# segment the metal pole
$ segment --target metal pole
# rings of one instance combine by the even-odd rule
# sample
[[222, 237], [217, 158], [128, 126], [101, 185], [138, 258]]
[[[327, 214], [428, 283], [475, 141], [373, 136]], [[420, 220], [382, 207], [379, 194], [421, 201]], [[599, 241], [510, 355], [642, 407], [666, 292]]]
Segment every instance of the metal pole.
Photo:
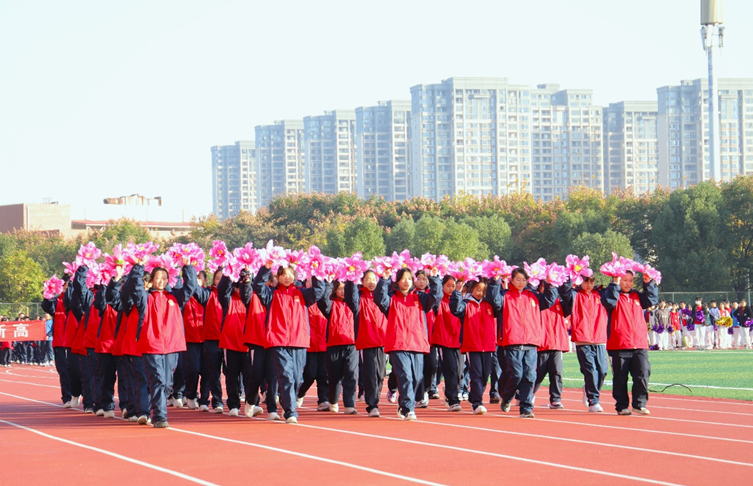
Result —
[[715, 96], [713, 69], [713, 38], [715, 28], [711, 26], [710, 45], [707, 50], [708, 62], [708, 99], [709, 127], [709, 159], [710, 177], [712, 181], [718, 180], [720, 175], [718, 165], [716, 159], [716, 149], [715, 126], [716, 125]]

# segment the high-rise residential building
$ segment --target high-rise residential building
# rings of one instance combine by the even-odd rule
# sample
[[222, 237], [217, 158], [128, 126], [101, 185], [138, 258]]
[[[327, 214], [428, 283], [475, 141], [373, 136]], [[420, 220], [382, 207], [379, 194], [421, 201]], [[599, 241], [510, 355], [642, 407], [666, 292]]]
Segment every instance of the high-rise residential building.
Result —
[[439, 199], [446, 195], [464, 193], [474, 195], [503, 195], [519, 191], [531, 192], [532, 171], [530, 149], [530, 86], [508, 84], [507, 78], [449, 78], [438, 84], [418, 85], [411, 88], [411, 161], [413, 195]]
[[[659, 182], [672, 189], [685, 187], [710, 179], [709, 142], [709, 120], [707, 107], [708, 83], [706, 79], [682, 80], [680, 85], [657, 88], [658, 100]], [[722, 79], [718, 80], [719, 134], [717, 142], [722, 181], [729, 181], [738, 175], [753, 174], [753, 79]]]
[[357, 186], [358, 197], [367, 198], [380, 195], [389, 201], [400, 201], [412, 197], [410, 178], [410, 101], [391, 100], [384, 102], [379, 102], [377, 106], [356, 108]]
[[304, 129], [303, 120], [282, 120], [270, 125], [255, 126], [256, 148], [256, 158], [258, 166], [258, 182], [257, 199], [259, 207], [266, 206], [275, 196], [295, 194], [305, 192], [305, 180]]
[[602, 115], [602, 108], [592, 104], [592, 90], [585, 89], [577, 90], [572, 89], [560, 90], [558, 84], [541, 84], [531, 91], [529, 103], [531, 118], [533, 173], [532, 179], [534, 196], [547, 202], [557, 197], [566, 199], [571, 186], [585, 186], [603, 190], [604, 186], [603, 164]]
[[657, 103], [653, 101], [624, 101], [611, 104], [603, 110], [605, 157], [605, 192], [610, 193], [613, 189], [632, 187], [634, 194], [640, 194], [654, 190], [659, 184], [659, 161], [658, 148], [659, 144], [657, 122], [658, 112]]
[[335, 194], [342, 191], [349, 192], [356, 192], [356, 116], [354, 110], [334, 110], [318, 116], [309, 116], [304, 118], [305, 164], [305, 191]]
[[237, 141], [234, 145], [218, 146], [211, 147], [212, 163], [213, 213], [220, 219], [225, 219], [236, 215], [243, 211], [255, 212], [258, 208], [257, 195], [257, 171], [254, 141]]

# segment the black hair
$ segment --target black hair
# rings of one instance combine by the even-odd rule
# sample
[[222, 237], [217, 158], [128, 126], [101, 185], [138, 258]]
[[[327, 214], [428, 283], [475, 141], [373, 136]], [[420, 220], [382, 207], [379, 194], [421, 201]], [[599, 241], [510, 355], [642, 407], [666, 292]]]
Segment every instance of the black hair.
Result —
[[426, 277], [428, 280], [428, 276], [424, 269], [417, 270], [414, 276], [416, 278], [420, 275], [422, 275]]
[[402, 269], [398, 270], [396, 278], [396, 282], [401, 280], [403, 276], [407, 273], [411, 276], [411, 280], [414, 280], [414, 276], [412, 271], [408, 268], [400, 268]]
[[518, 274], [522, 274], [526, 280], [530, 279], [526, 271], [522, 268], [515, 268], [512, 272], [510, 278], [511, 282]]
[[296, 280], [297, 278], [297, 273], [295, 269], [291, 266], [286, 267], [280, 266], [276, 272], [276, 276], [279, 278], [284, 272], [288, 270], [292, 271], [293, 275], [293, 279]]
[[478, 285], [482, 284], [487, 285], [488, 282], [486, 278], [482, 277], [477, 280], [473, 280], [469, 282], [468, 286], [468, 290], [471, 294], [472, 293]]
[[365, 279], [366, 275], [370, 273], [375, 275], [373, 276], [377, 277], [377, 281], [378, 279], [378, 277], [373, 269], [369, 269], [364, 272], [364, 273], [361, 280], [363, 281]]
[[203, 271], [198, 272], [197, 277], [202, 277], [206, 282], [207, 276], [206, 272], [202, 270]]
[[454, 282], [456, 282], [456, 280], [454, 276], [448, 274], [443, 277], [442, 283], [443, 287], [447, 282], [451, 280]]
[[64, 283], [66, 283], [70, 281], [71, 277], [72, 276], [68, 274], [64, 274], [62, 279]]
[[165, 273], [165, 277], [169, 279], [169, 275], [168, 270], [162, 267], [155, 267], [152, 271], [150, 275], [150, 281], [155, 279], [157, 273], [161, 271]]
[[334, 280], [332, 283], [332, 290], [330, 294], [330, 299], [332, 300], [338, 298], [337, 295], [337, 290], [344, 284], [338, 280]]

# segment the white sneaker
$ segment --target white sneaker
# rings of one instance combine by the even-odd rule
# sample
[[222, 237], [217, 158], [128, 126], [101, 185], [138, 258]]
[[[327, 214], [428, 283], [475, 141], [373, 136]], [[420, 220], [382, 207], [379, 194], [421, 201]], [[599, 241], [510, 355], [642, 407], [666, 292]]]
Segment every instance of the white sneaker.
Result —
[[586, 393], [586, 389], [585, 384], [582, 388], [583, 393], [582, 394], [582, 403], [584, 407], [589, 407], [589, 401]]
[[166, 407], [174, 407], [174, 399], [172, 398], [167, 398], [166, 405]]
[[603, 412], [603, 409], [601, 405], [600, 404], [597, 404], [589, 406], [588, 411], [594, 413], [599, 413]]
[[297, 424], [298, 422], [296, 417], [292, 416], [288, 418], [287, 417], [286, 422], [288, 424]]
[[71, 406], [71, 408], [78, 408], [80, 404], [80, 397], [72, 397], [71, 402], [70, 400]]
[[474, 414], [478, 415], [482, 415], [487, 413], [487, 410], [482, 404], [475, 409], [473, 411]]
[[195, 399], [188, 399], [187, 397], [186, 402], [186, 404], [189, 410], [195, 410], [197, 407], [197, 400]]
[[639, 409], [634, 407], [632, 408], [633, 412], [634, 412], [641, 415], [650, 415], [650, 411], [644, 407], [643, 407]]
[[460, 404], [456, 404], [448, 406], [448, 411], [453, 412], [461, 412], [462, 410], [462, 408]]
[[149, 418], [145, 415], [140, 415], [137, 420], [140, 425], [146, 425], [149, 420]]
[[85, 408], [84, 413], [86, 414], [90, 414], [94, 415], [94, 410], [90, 408]]
[[387, 399], [389, 403], [393, 403], [393, 404], [397, 402], [397, 394], [396, 392], [394, 393], [390, 391], [388, 391], [387, 395]]
[[199, 411], [202, 412], [207, 412], [209, 411], [209, 407], [206, 405], [200, 405], [198, 408]]
[[417, 419], [417, 417], [415, 413], [413, 412], [409, 412], [405, 417], [404, 421], [405, 420], [410, 421], [416, 421]]
[[399, 407], [398, 406], [397, 414], [398, 418], [402, 420], [405, 420], [406, 416], [402, 414]]
[[115, 418], [115, 412], [113, 411], [106, 411], [103, 413], [103, 417], [106, 418]]
[[135, 416], [131, 416], [126, 419], [130, 422], [138, 422], [139, 418], [139, 417]]
[[63, 404], [63, 408], [72, 408], [72, 404], [70, 400]]
[[416, 408], [428, 408], [429, 402], [429, 401], [428, 397], [425, 397], [424, 399], [416, 403]]
[[317, 411], [329, 411], [330, 409], [330, 404], [328, 401], [324, 401], [326, 402], [323, 402], [317, 406]]
[[229, 416], [234, 417], [238, 417], [239, 415], [239, 409], [237, 408], [231, 408], [229, 412]]
[[344, 414], [349, 415], [354, 415], [358, 413], [356, 409], [353, 407], [345, 407], [343, 411]]
[[337, 413], [339, 410], [339, 405], [337, 404], [331, 404], [329, 408], [329, 411], [335, 413]]
[[183, 400], [180, 398], [176, 398], [178, 399], [173, 399], [173, 403], [176, 408], [182, 408], [183, 406]]
[[468, 401], [469, 397], [469, 394], [467, 393], [463, 393], [462, 396], [462, 401]]
[[102, 409], [97, 409], [95, 413], [95, 416], [104, 416], [105, 411]]
[[380, 417], [380, 414], [378, 408], [374, 408], [368, 413], [368, 417], [376, 418]]
[[274, 421], [278, 420], [280, 419], [279, 415], [275, 412], [270, 412], [272, 413], [268, 413], [267, 420]]
[[211, 410], [212, 414], [213, 413], [221, 414], [224, 413], [224, 409], [221, 405]]
[[304, 399], [304, 397], [298, 397], [296, 401], [297, 408], [300, 408], [302, 406]]

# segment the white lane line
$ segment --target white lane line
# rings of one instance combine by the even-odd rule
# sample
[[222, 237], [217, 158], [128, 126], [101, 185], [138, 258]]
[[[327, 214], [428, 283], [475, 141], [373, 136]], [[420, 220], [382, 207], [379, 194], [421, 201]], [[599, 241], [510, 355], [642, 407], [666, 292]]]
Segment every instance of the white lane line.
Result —
[[[254, 447], [291, 455], [359, 470], [406, 481], [409, 482], [431, 486], [448, 486], [442, 484], [410, 477], [344, 462], [278, 448], [242, 441], [181, 429], [171, 427], [167, 430], [228, 442], [246, 445]], [[32, 402], [63, 408], [62, 405], [52, 403], [0, 392], [0, 395], [4, 395], [15, 398]], [[93, 450], [101, 451], [98, 448]], [[64, 441], [66, 439], [59, 439]]]
[[313, 429], [358, 436], [411, 444], [415, 446], [421, 445], [423, 446], [498, 458], [563, 469], [635, 481], [668, 486], [677, 486], [677, 483], [672, 483], [640, 477], [608, 472], [599, 470], [578, 467], [559, 463], [544, 461], [497, 453], [477, 450], [454, 446], [405, 439], [358, 432], [335, 429], [330, 428], [299, 423], [298, 426]]
[[[753, 441], [738, 439], [684, 433], [663, 431], [648, 429], [643, 429], [628, 427], [597, 424], [582, 422], [576, 422], [564, 420], [555, 420], [538, 417], [534, 419], [537, 422], [545, 422], [559, 424], [564, 424], [591, 427], [602, 428], [624, 431], [628, 431], [666, 435], [670, 435], [693, 438], [697, 438], [733, 442], [747, 444], [753, 444]], [[486, 416], [498, 418], [517, 420], [517, 415], [504, 415], [492, 413], [487, 413]], [[447, 410], [443, 408], [432, 408], [432, 410]]]
[[158, 471], [167, 474], [198, 484], [206, 486], [217, 486], [216, 484], [172, 470], [158, 466], [105, 450], [78, 443], [58, 437], [18, 424], [8, 421], [0, 419], [0, 422], [41, 436], [50, 439], [81, 448], [93, 451], [99, 453], [127, 462], [140, 466]]
[[36, 383], [26, 382], [11, 380], [0, 379], [0, 382], [13, 383], [18, 384], [22, 384], [41, 387], [46, 387], [59, 389], [60, 387], [61, 386], [50, 385], [38, 384]]
[[[749, 391], [753, 391], [753, 388], [727, 387], [715, 386], [709, 385], [705, 385], [683, 384], [690, 388], [698, 388], [711, 389], [726, 390]], [[649, 386], [655, 385], [656, 386], [669, 386], [674, 384], [664, 383], [649, 382]], [[583, 380], [579, 378], [575, 378], [563, 377], [563, 381], [578, 381], [583, 382]], [[607, 385], [611, 386], [613, 384], [611, 380], [605, 380], [603, 385]], [[632, 383], [630, 380], [628, 384]]]
[[[561, 437], [536, 434], [471, 426], [438, 422], [434, 422], [421, 419], [419, 423], [434, 425], [489, 432], [550, 440], [555, 440], [574, 443], [621, 449], [644, 452], [654, 454], [660, 454], [674, 456], [696, 460], [704, 460], [742, 466], [753, 467], [753, 463], [740, 462], [703, 456], [690, 456], [686, 453], [680, 453], [661, 450], [649, 449], [644, 447], [626, 446], [622, 445]], [[463, 414], [470, 415], [473, 413], [463, 411]], [[399, 420], [398, 418], [384, 417], [393, 420]], [[453, 411], [453, 415], [458, 414]]]
[[[650, 393], [650, 401], [661, 400], [688, 402], [693, 402], [697, 404], [712, 405], [719, 405], [740, 406], [753, 407], [753, 403], [751, 402], [741, 400], [733, 402], [722, 400], [731, 400], [729, 399], [718, 399], [711, 397], [685, 396], [679, 395], [669, 395], [665, 393]], [[583, 391], [573, 388], [565, 388], [562, 393], [571, 393], [580, 395]], [[610, 392], [610, 390], [604, 390], [604, 392]], [[611, 397], [611, 394], [606, 395]]]
[[[202, 437], [236, 444], [245, 445], [271, 451], [295, 456], [350, 468], [405, 481], [415, 483], [433, 486], [444, 486], [442, 484], [380, 470], [345, 462], [284, 449], [233, 439], [182, 429], [170, 427], [168, 430]], [[277, 422], [278, 424], [283, 425], [283, 422]]]
[[[739, 412], [719, 411], [715, 410], [693, 409], [665, 406], [651, 404], [646, 407], [653, 409], [674, 410], [703, 413], [712, 413], [733, 415], [744, 416], [750, 418], [751, 414], [749, 413]], [[575, 402], [581, 403], [581, 399], [574, 399], [568, 398], [566, 399], [562, 399], [562, 401]], [[574, 410], [580, 412], [585, 412], [585, 410]]]

